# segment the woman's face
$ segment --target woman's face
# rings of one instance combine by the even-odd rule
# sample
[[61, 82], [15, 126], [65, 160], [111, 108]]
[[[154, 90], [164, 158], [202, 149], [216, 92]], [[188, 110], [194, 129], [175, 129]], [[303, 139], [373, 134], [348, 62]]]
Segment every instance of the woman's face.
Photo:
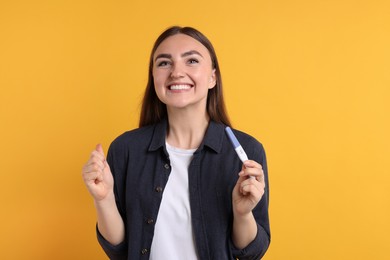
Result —
[[153, 59], [153, 74], [155, 90], [158, 97], [169, 109], [176, 108], [188, 108], [205, 109], [207, 100], [208, 90], [214, 87], [216, 83], [215, 76], [215, 71], [212, 67], [212, 62], [209, 52], [205, 46], [193, 38], [184, 34], [178, 34], [167, 38], [159, 45], [154, 54]]

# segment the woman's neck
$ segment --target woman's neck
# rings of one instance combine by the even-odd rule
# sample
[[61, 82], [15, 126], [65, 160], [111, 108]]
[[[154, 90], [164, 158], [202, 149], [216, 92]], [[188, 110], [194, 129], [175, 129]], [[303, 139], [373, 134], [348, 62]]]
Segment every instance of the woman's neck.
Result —
[[202, 113], [186, 113], [186, 111], [168, 111], [168, 119], [169, 127], [166, 139], [168, 143], [172, 146], [183, 149], [197, 149], [202, 142], [209, 123], [209, 117], [206, 112]]

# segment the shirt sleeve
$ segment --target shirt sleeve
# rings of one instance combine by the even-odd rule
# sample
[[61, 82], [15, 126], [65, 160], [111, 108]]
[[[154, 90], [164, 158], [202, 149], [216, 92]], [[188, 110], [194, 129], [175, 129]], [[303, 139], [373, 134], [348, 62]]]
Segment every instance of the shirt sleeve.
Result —
[[109, 243], [101, 234], [98, 229], [96, 224], [96, 228], [97, 238], [99, 243], [106, 254], [111, 260], [126, 260], [127, 258], [127, 254], [126, 250], [127, 246], [125, 241], [115, 246]]
[[246, 247], [242, 249], [239, 249], [235, 247], [232, 241], [230, 241], [232, 252], [233, 255], [238, 259], [243, 260], [247, 260], [251, 259], [255, 260], [261, 259], [264, 255], [268, 248], [269, 244], [269, 237], [265, 232], [263, 228], [258, 224], [257, 227], [258, 229], [257, 234], [254, 240]]

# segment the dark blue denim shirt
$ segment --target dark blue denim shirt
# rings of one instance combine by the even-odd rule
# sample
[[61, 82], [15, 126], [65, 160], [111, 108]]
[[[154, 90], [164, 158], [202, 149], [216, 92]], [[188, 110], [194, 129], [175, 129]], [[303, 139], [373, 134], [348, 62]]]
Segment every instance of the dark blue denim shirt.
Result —
[[[256, 161], [262, 165], [265, 175], [266, 187], [264, 195], [253, 211], [257, 224], [257, 236], [245, 249], [236, 249], [231, 240], [233, 214], [232, 209], [232, 191], [236, 183], [242, 164], [224, 131], [225, 125], [211, 121], [206, 132], [204, 139], [194, 155], [188, 170], [189, 178], [189, 194], [195, 245], [199, 259], [206, 260], [245, 259], [259, 259], [265, 254], [270, 242], [270, 230], [268, 212], [269, 191], [267, 166], [265, 153], [262, 145], [254, 138], [240, 131], [233, 130], [249, 158]], [[97, 230], [98, 241], [110, 259], [149, 259], [155, 224], [163, 194], [171, 170], [169, 157], [165, 145], [167, 121], [163, 121], [157, 124], [136, 129], [122, 134], [113, 141], [109, 149], [107, 159], [114, 177], [114, 189], [117, 205], [125, 224], [125, 239], [121, 244], [114, 246], [108, 243]]]

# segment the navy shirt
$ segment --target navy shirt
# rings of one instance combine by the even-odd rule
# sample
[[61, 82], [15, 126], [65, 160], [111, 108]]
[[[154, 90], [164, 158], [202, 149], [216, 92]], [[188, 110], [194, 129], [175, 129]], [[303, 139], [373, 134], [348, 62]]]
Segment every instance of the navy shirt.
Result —
[[[237, 181], [242, 165], [224, 130], [224, 125], [211, 121], [209, 125], [202, 143], [195, 153], [188, 169], [189, 179], [189, 194], [195, 245], [199, 259], [205, 260], [246, 259], [259, 259], [265, 254], [270, 242], [270, 232], [268, 212], [269, 189], [266, 158], [263, 146], [254, 138], [240, 131], [233, 130], [249, 158], [261, 164], [264, 170], [266, 187], [264, 195], [253, 211], [254, 216], [257, 222], [257, 236], [245, 249], [236, 249], [231, 240], [233, 215], [232, 208], [232, 191]], [[163, 194], [171, 169], [169, 158], [165, 145], [167, 121], [163, 121], [157, 124], [136, 129], [122, 134], [112, 142], [108, 152], [107, 159], [114, 177], [114, 190], [118, 209], [124, 221], [125, 227], [125, 239], [121, 244], [114, 246], [107, 242], [97, 230], [98, 241], [110, 259], [148, 259], [153, 238], [154, 228]]]

